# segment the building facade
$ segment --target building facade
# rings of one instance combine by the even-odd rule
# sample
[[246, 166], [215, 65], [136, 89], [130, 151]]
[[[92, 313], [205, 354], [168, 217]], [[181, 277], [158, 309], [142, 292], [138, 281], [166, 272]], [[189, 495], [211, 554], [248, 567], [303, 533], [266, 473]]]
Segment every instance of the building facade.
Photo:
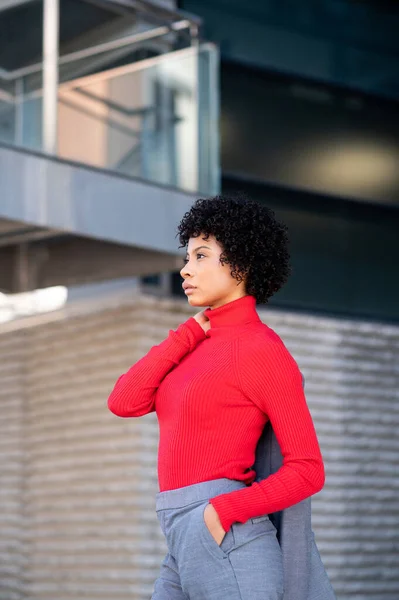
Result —
[[[149, 597], [167, 548], [156, 516], [158, 423], [154, 412], [141, 418], [120, 419], [107, 410], [107, 398], [118, 376], [194, 312], [184, 300], [126, 293], [81, 303], [56, 312], [7, 323], [0, 336], [1, 392], [1, 517], [0, 539], [1, 555], [0, 599], [8, 600], [108, 598], [143, 600]], [[299, 364], [306, 379], [306, 395], [317, 432], [326, 469], [326, 482], [322, 491], [312, 497], [312, 526], [320, 553], [339, 600], [397, 598], [399, 583], [397, 565], [397, 470], [399, 413], [391, 408], [398, 400], [397, 387], [399, 351], [399, 326], [276, 310], [259, 310], [260, 317], [282, 337]]]
[[116, 378], [192, 313], [180, 286], [183, 251], [176, 248], [176, 223], [197, 197], [240, 190], [272, 207], [289, 227], [293, 273], [287, 285], [258, 313], [284, 340], [306, 377], [306, 393], [326, 465], [326, 486], [312, 500], [312, 525], [321, 555], [339, 600], [395, 600], [399, 597], [397, 508], [399, 301], [399, 180], [398, 7], [392, 2], [290, 2], [221, 0], [142, 2], [119, 0], [2, 0], [0, 12], [0, 291], [8, 295], [65, 285], [69, 298], [64, 308], [23, 319], [0, 317], [1, 422], [0, 429], [0, 600], [148, 599], [166, 548], [155, 514], [158, 425], [154, 414], [138, 419], [119, 419], [108, 412], [106, 400]]

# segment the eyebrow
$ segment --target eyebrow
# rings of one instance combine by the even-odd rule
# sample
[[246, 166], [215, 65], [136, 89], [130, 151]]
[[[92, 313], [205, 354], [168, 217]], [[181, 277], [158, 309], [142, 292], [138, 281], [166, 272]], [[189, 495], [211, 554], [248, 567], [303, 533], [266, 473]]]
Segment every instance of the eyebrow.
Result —
[[[211, 250], [211, 248], [205, 245], [201, 245], [203, 246], [200, 246], [196, 248], [192, 251], [194, 253], [198, 251], [198, 250], [202, 248], [206, 248]], [[190, 253], [186, 252], [186, 256]]]

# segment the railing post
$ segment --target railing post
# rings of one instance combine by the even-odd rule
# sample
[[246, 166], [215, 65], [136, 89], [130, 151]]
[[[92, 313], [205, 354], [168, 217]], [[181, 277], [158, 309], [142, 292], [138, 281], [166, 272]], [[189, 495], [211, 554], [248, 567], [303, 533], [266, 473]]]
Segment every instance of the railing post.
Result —
[[57, 154], [57, 117], [58, 85], [58, 63], [59, 41], [59, 0], [43, 0], [43, 93], [42, 116], [42, 136], [43, 150], [48, 153], [53, 154]]
[[15, 144], [21, 146], [23, 145], [24, 113], [24, 80], [22, 76], [15, 81], [15, 96], [16, 100], [15, 105], [15, 129], [14, 140]]

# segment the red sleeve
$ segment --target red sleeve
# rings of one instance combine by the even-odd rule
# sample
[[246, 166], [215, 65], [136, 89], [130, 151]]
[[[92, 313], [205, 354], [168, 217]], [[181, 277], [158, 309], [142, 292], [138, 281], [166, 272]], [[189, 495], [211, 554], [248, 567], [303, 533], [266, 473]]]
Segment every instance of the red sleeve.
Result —
[[170, 330], [167, 338], [158, 345], [153, 346], [146, 355], [137, 362], [124, 374], [119, 377], [108, 399], [108, 407], [111, 412], [120, 417], [139, 417], [155, 411], [155, 400], [157, 389], [165, 377], [180, 361], [185, 355], [193, 350], [199, 341], [205, 339], [206, 335], [202, 326], [191, 316], [187, 321], [183, 323], [175, 330]]
[[302, 376], [297, 364], [279, 337], [275, 334], [269, 340], [263, 336], [251, 340], [251, 344], [246, 347], [247, 342], [242, 338], [235, 341], [236, 348], [234, 365], [238, 382], [244, 395], [251, 400], [268, 416], [280, 447], [283, 458], [283, 465], [274, 474], [245, 488], [229, 493], [220, 495], [210, 500], [220, 518], [223, 527], [226, 532], [234, 521], [244, 522], [250, 518], [282, 510], [318, 492], [323, 488], [325, 480], [324, 465], [313, 421], [305, 397], [302, 382]]

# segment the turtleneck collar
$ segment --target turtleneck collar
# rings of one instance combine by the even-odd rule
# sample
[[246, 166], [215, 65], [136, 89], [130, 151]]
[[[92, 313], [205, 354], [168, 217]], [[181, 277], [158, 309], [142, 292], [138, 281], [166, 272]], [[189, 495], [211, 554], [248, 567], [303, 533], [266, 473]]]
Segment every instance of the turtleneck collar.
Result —
[[210, 320], [210, 329], [225, 327], [243, 325], [248, 323], [260, 321], [260, 319], [256, 310], [256, 300], [254, 296], [250, 295], [247, 295], [227, 303], [217, 308], [213, 309], [209, 308], [204, 311], [205, 316]]

